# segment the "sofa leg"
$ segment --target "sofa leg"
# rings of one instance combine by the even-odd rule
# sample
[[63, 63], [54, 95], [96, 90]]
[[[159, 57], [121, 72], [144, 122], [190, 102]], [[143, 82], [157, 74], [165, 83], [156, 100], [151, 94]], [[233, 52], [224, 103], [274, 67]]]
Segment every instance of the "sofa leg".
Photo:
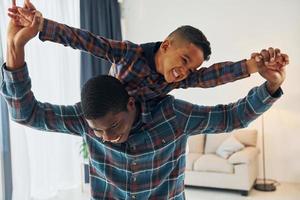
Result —
[[242, 192], [241, 190], [241, 195], [244, 196], [248, 196], [249, 192], [250, 191], [244, 190]]

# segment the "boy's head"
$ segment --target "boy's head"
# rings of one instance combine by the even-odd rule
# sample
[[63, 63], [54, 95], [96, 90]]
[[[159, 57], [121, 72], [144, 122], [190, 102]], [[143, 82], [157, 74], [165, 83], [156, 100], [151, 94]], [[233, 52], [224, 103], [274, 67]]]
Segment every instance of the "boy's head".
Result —
[[162, 43], [160, 47], [158, 56], [156, 57], [157, 69], [160, 74], [164, 75], [165, 80], [170, 83], [180, 81], [186, 78], [189, 74], [189, 73], [194, 71], [202, 64], [204, 60], [209, 60], [211, 52], [210, 42], [206, 38], [204, 34], [199, 30], [191, 26], [185, 25], [187, 26], [182, 26], [173, 31]]
[[104, 75], [100, 75], [91, 79], [85, 83], [82, 89], [81, 94], [81, 103], [84, 115], [89, 126], [93, 129], [95, 134], [99, 137], [101, 137], [104, 141], [108, 141], [116, 143], [121, 143], [126, 141], [129, 135], [132, 126], [135, 120], [136, 112], [135, 101], [133, 97], [130, 97], [124, 87], [119, 80], [111, 76]]

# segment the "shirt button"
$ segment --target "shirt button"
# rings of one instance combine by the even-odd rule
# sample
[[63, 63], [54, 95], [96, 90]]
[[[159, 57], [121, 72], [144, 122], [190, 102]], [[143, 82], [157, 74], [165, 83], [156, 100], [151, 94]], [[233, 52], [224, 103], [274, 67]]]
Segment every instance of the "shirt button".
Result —
[[163, 139], [162, 138], [162, 143], [165, 144], [167, 142]]
[[138, 164], [136, 162], [132, 162], [132, 165], [135, 166]]
[[136, 182], [137, 179], [135, 178], [137, 177], [133, 177], [133, 182]]
[[136, 199], [136, 196], [134, 195], [131, 197], [134, 199]]

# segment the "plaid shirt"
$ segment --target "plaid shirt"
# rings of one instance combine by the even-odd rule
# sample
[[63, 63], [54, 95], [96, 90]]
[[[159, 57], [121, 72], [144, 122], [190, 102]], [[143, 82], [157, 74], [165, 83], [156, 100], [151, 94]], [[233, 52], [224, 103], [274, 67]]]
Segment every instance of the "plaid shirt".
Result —
[[38, 37], [43, 41], [48, 40], [88, 52], [95, 56], [109, 61], [114, 64], [109, 73], [121, 81], [130, 95], [141, 102], [142, 115], [144, 123], [152, 121], [151, 111], [154, 106], [172, 90], [177, 88], [200, 87], [204, 88], [213, 87], [240, 79], [250, 76], [246, 67], [246, 59], [235, 63], [231, 62], [224, 62], [215, 64], [207, 68], [203, 67], [192, 73], [184, 80], [174, 83], [167, 83], [162, 75], [157, 73], [154, 60], [154, 56], [160, 45], [161, 42], [138, 45], [128, 41], [118, 41], [112, 40], [99, 36], [93, 34], [85, 30], [78, 29], [49, 20], [45, 19], [43, 28]]
[[153, 121], [146, 124], [139, 121], [133, 127], [127, 141], [121, 144], [103, 143], [101, 139], [97, 137], [84, 119], [80, 103], [70, 106], [62, 106], [38, 102], [31, 91], [31, 83], [26, 66], [16, 71], [11, 72], [6, 70], [4, 64], [2, 71], [4, 78], [1, 87], [1, 92], [8, 104], [12, 119], [17, 122], [40, 130], [60, 132], [82, 136], [88, 145], [90, 156], [90, 164], [92, 199], [102, 200], [107, 199], [151, 199], [155, 200], [166, 199], [184, 199], [184, 174], [186, 162], [185, 153], [187, 138], [192, 135], [209, 133], [228, 132], [234, 129], [244, 127], [269, 108], [282, 94], [281, 88], [271, 97], [267, 91], [265, 84], [252, 89], [246, 97], [228, 105], [206, 106], [201, 106], [175, 99], [171, 96], [166, 97], [152, 109]]

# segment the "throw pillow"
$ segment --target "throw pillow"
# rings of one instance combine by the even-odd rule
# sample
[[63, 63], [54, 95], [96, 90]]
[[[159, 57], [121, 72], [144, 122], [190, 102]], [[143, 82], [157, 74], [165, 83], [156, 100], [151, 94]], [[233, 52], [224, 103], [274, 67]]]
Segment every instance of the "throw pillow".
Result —
[[239, 151], [245, 147], [241, 142], [240, 142], [232, 135], [221, 144], [218, 148], [216, 152], [216, 154], [226, 159], [231, 155], [236, 152]]

